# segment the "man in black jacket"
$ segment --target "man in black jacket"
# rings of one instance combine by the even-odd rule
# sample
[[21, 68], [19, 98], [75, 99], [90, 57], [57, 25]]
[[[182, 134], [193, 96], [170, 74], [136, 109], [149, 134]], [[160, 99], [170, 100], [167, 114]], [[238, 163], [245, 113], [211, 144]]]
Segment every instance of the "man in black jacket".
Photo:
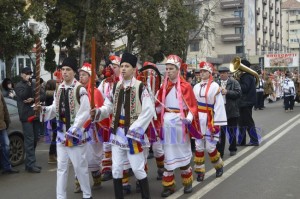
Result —
[[[239, 101], [239, 106], [240, 114], [239, 121], [238, 121], [240, 129], [239, 130], [238, 142], [241, 146], [245, 146], [246, 144], [246, 129], [250, 138], [250, 142], [246, 145], [249, 146], [259, 146], [259, 141], [254, 121], [252, 117], [252, 109], [256, 102], [256, 81], [253, 75], [249, 74], [251, 73], [244, 72], [239, 78], [238, 80], [240, 84], [242, 92], [242, 95]], [[244, 59], [245, 60], [241, 60], [241, 63], [249, 68], [250, 68], [251, 65], [249, 61]]]
[[[37, 144], [39, 133], [41, 129], [41, 124], [38, 117], [31, 121], [34, 115], [34, 111], [32, 106], [34, 103], [34, 86], [31, 81], [32, 72], [30, 67], [26, 67], [22, 69], [21, 73], [22, 81], [18, 82], [15, 88], [17, 99], [17, 103], [20, 121], [22, 122], [22, 126], [24, 135], [24, 141], [26, 158], [25, 161], [25, 170], [31, 173], [41, 173], [41, 167], [37, 166], [36, 164], [35, 149]], [[45, 94], [41, 92], [40, 98], [43, 102], [45, 98]]]
[[226, 67], [220, 67], [219, 70], [220, 76], [220, 80], [217, 82], [220, 86], [222, 95], [223, 95], [225, 106], [227, 118], [227, 126], [222, 126], [221, 129], [220, 140], [217, 144], [217, 148], [220, 153], [221, 157], [223, 158], [226, 139], [226, 130], [228, 133], [228, 139], [230, 146], [229, 145], [230, 156], [231, 156], [235, 155], [237, 150], [236, 143], [236, 135], [239, 115], [239, 107], [238, 100], [241, 96], [241, 88], [239, 82], [232, 78], [229, 78], [229, 73], [228, 75], [229, 69]]

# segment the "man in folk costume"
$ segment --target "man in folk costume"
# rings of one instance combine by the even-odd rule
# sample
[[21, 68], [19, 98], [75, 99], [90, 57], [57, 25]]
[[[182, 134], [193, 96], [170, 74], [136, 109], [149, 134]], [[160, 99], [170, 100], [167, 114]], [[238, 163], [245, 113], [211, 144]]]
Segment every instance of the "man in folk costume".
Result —
[[[90, 120], [85, 123], [84, 128], [88, 133], [87, 142], [88, 140], [87, 149], [87, 153], [88, 167], [91, 172], [93, 179], [94, 185], [93, 183], [93, 188], [101, 187], [101, 170], [100, 163], [102, 160], [102, 137], [98, 137], [98, 132], [102, 134], [101, 123], [92, 124]], [[91, 64], [85, 62], [79, 70], [79, 80], [81, 84], [85, 87], [88, 92], [89, 101], [91, 101], [91, 95], [92, 89], [90, 84], [91, 78], [92, 73]], [[99, 108], [103, 105], [104, 101], [102, 95], [98, 89], [94, 87], [94, 97], [95, 107]], [[75, 183], [75, 193], [81, 192], [80, 184], [76, 176]]]
[[196, 139], [196, 150], [194, 160], [195, 164], [194, 168], [197, 175], [197, 181], [203, 181], [205, 173], [205, 165], [204, 150], [206, 149], [213, 165], [216, 170], [216, 177], [222, 176], [223, 172], [223, 162], [221, 158], [219, 153], [216, 148], [217, 141], [219, 140], [220, 126], [227, 125], [227, 121], [225, 108], [223, 99], [220, 87], [217, 83], [213, 81], [212, 72], [213, 68], [212, 64], [206, 62], [202, 62], [199, 64], [200, 68], [201, 82], [195, 85], [193, 89], [195, 95], [198, 103], [198, 107], [199, 119], [201, 131], [203, 135], [203, 139]]
[[[108, 64], [103, 71], [104, 76], [106, 77], [101, 83], [98, 88], [104, 97], [104, 98], [108, 97], [110, 93], [113, 89], [114, 85], [121, 80], [122, 80], [122, 76], [120, 74], [120, 66], [121, 58], [112, 54], [106, 64]], [[111, 124], [112, 118], [111, 114], [110, 117], [106, 118], [101, 121], [102, 126], [103, 144], [104, 157], [102, 160], [102, 181], [107, 181], [112, 179], [112, 160], [111, 155], [112, 157], [111, 145], [109, 141], [110, 133], [109, 129]], [[123, 178], [122, 180], [123, 186], [123, 190], [125, 194], [131, 194], [131, 185], [129, 184], [130, 170], [130, 164], [127, 158], [124, 162]]]
[[[114, 84], [118, 82], [120, 79], [120, 68], [119, 70], [121, 58], [113, 55], [109, 57], [109, 62], [107, 66], [104, 70], [103, 73], [106, 78], [101, 83], [98, 88], [100, 92], [101, 92], [104, 99], [109, 96], [110, 93], [113, 89]], [[111, 155], [111, 146], [109, 142], [110, 135], [109, 130], [111, 123], [111, 115], [110, 117], [105, 119], [101, 122], [103, 127], [102, 131], [103, 139], [103, 148], [104, 156], [102, 160], [102, 181], [107, 181], [111, 179], [112, 179], [112, 172], [111, 168], [112, 164]]]
[[144, 147], [148, 147], [150, 146], [148, 138], [145, 132], [155, 112], [149, 93], [144, 87], [143, 84], [134, 77], [135, 70], [137, 62], [137, 58], [133, 55], [129, 53], [124, 53], [122, 57], [120, 69], [123, 79], [124, 80], [118, 82], [113, 90], [105, 100], [104, 105], [100, 108], [91, 110], [91, 117], [96, 121], [100, 121], [104, 118], [108, 117], [113, 113], [112, 117], [110, 141], [112, 146], [112, 171], [115, 196], [116, 199], [124, 198], [122, 183], [124, 163], [126, 156], [130, 163], [131, 168], [139, 182], [141, 189], [142, 198], [150, 198], [149, 185], [146, 172], [144, 168], [145, 164], [145, 158], [143, 153]]
[[70, 159], [73, 165], [75, 173], [81, 185], [81, 189], [83, 193], [83, 198], [92, 198], [89, 178], [88, 165], [86, 155], [87, 151], [86, 138], [86, 133], [83, 128], [84, 124], [89, 118], [90, 105], [87, 90], [74, 78], [77, 71], [77, 59], [69, 57], [63, 61], [61, 70], [64, 81], [59, 86], [54, 97], [54, 101], [52, 105], [43, 108], [43, 114], [45, 121], [50, 120], [56, 117], [57, 123], [57, 185], [56, 189], [57, 195], [57, 199], [63, 199], [67, 198], [67, 191], [66, 193], [68, 175], [69, 159]]
[[180, 167], [182, 180], [184, 188], [184, 193], [192, 193], [192, 181], [193, 183], [192, 169], [190, 163], [192, 156], [190, 136], [187, 132], [187, 128], [186, 127], [192, 123], [193, 119], [197, 118], [197, 103], [191, 86], [184, 78], [180, 76], [180, 71], [182, 64], [181, 58], [176, 55], [168, 55], [166, 63], [166, 76], [163, 85], [159, 91], [156, 111], [160, 113], [161, 118], [160, 118], [162, 129], [161, 137], [163, 146], [164, 156], [164, 166], [165, 170], [163, 174], [162, 183], [164, 189], [161, 194], [162, 197], [167, 197], [175, 192], [175, 183], [174, 170]]

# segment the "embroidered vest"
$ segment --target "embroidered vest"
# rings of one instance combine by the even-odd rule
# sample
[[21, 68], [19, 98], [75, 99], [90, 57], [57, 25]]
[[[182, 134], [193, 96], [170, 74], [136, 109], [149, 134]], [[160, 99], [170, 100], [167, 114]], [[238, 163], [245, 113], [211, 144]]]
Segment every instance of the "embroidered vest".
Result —
[[[74, 85], [73, 83], [69, 88], [69, 93], [68, 97], [69, 101], [70, 119], [70, 125], [72, 126], [74, 122], [75, 118], [80, 106], [79, 102], [77, 100], [76, 95], [76, 91], [79, 85], [80, 87], [81, 85], [80, 83], [76, 81]], [[61, 104], [60, 103], [60, 99], [62, 95], [62, 93], [65, 89], [64, 90], [65, 85], [63, 84], [58, 87], [58, 91], [56, 93], [56, 102], [55, 100], [56, 106], [56, 117], [57, 121], [60, 121], [60, 108]]]
[[[141, 81], [136, 80], [134, 85], [132, 86], [130, 94], [130, 123], [129, 121], [130, 126], [126, 127], [128, 128], [136, 121], [138, 117], [142, 110], [142, 105], [140, 100], [139, 97], [140, 96], [139, 89], [141, 82]], [[122, 82], [120, 81], [119, 81], [116, 86], [116, 89], [113, 98], [113, 103], [114, 105], [111, 125], [111, 129], [114, 129], [115, 118], [117, 109], [117, 104], [119, 96], [120, 91], [122, 86]], [[114, 132], [113, 130], [112, 132]]]

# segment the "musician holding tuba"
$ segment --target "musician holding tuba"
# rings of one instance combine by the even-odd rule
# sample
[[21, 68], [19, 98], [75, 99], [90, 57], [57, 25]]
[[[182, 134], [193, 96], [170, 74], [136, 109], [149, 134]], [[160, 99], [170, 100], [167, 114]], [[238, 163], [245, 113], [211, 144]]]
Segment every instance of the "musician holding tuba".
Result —
[[[240, 129], [239, 131], [240, 133], [238, 137], [238, 143], [242, 146], [246, 146], [246, 131], [247, 129], [250, 140], [247, 146], [259, 146], [259, 141], [258, 136], [256, 130], [254, 121], [252, 117], [252, 109], [256, 102], [256, 84], [257, 80], [256, 80], [258, 76], [256, 72], [250, 69], [251, 63], [245, 59], [241, 60], [240, 58], [236, 57], [232, 62], [230, 66], [230, 70], [239, 74], [237, 79], [240, 84], [242, 92], [242, 95], [239, 102], [239, 106], [240, 116], [238, 121]], [[234, 68], [238, 70], [235, 71], [231, 70]]]

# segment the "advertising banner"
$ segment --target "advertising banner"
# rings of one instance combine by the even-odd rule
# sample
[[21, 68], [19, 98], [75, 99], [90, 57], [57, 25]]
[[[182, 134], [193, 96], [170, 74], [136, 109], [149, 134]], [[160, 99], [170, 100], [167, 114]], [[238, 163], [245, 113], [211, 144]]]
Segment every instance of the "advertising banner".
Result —
[[271, 68], [278, 67], [282, 68], [287, 67], [299, 67], [299, 55], [296, 53], [285, 53], [281, 54], [266, 54], [264, 57], [264, 64], [265, 68]]

